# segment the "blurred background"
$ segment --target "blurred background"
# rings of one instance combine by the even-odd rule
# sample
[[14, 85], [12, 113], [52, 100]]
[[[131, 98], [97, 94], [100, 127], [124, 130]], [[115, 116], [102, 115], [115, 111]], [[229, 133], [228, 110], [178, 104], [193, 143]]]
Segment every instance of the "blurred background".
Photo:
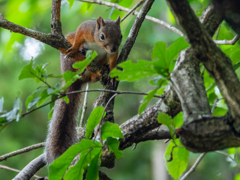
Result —
[[[56, 75], [60, 74], [59, 51], [38, 41], [10, 31], [0, 27], [0, 98], [4, 97], [4, 110], [8, 111], [12, 109], [14, 100], [18, 97], [22, 100], [23, 106], [23, 112], [25, 112], [24, 104], [27, 97], [38, 87], [44, 85], [40, 83], [36, 84], [32, 79], [17, 80], [22, 68], [27, 65], [32, 58], [35, 65], [50, 63], [47, 68], [48, 72]], [[132, 180], [136, 179], [141, 180], [151, 179], [158, 180], [170, 180], [171, 178], [166, 171], [164, 163], [164, 154], [167, 144], [161, 141], [139, 143], [134, 151], [131, 147], [123, 151], [124, 157], [116, 161], [116, 166], [112, 169], [102, 168], [113, 180]], [[14, 121], [4, 128], [0, 133], [0, 156], [7, 153], [44, 141], [47, 132], [49, 105], [28, 115], [23, 118], [18, 122]], [[19, 25], [35, 30], [46, 33], [50, 33], [51, 1], [35, 0], [0, 0], [0, 13], [8, 20]], [[92, 5], [76, 1], [70, 9], [68, 2], [63, 0], [61, 10], [61, 17], [63, 33], [66, 34], [75, 30], [81, 22], [90, 19], [95, 19], [101, 16], [106, 19], [116, 19], [119, 14], [122, 18], [126, 13], [103, 5]], [[169, 45], [180, 36], [161, 25], [145, 20], [141, 28], [135, 43], [128, 59], [135, 62], [140, 59], [150, 60], [153, 47], [157, 41], [163, 41]], [[201, 180], [219, 180], [234, 179], [234, 176], [240, 171], [236, 169], [236, 164], [233, 163], [225, 156], [215, 153], [208, 153], [201, 162], [194, 173], [188, 179]], [[140, 103], [143, 97], [135, 95], [120, 95], [116, 97], [114, 111], [116, 123], [120, 124], [137, 114]], [[26, 165], [33, 159], [43, 152], [43, 148], [42, 148], [13, 157], [1, 162], [0, 164], [21, 170]], [[173, 17], [165, 1], [155, 1], [148, 15], [162, 20], [177, 27]], [[118, 90], [146, 92], [154, 88], [147, 83], [151, 80], [147, 78], [136, 82], [131, 83], [127, 82], [120, 82]], [[120, 49], [123, 45], [134, 21], [135, 16], [130, 15], [121, 25], [123, 40]], [[192, 0], [191, 3], [199, 16], [209, 2], [208, 0]], [[230, 39], [235, 35], [224, 22], [222, 30], [224, 35], [220, 33], [219, 38]], [[0, 179], [12, 179], [17, 173], [0, 168]], [[90, 93], [88, 96], [88, 107], [85, 119], [87, 119], [92, 109], [92, 103], [99, 93]], [[139, 1], [135, 0], [121, 0], [118, 5], [131, 8]], [[199, 154], [190, 153], [188, 169], [192, 166]], [[47, 176], [47, 168], [43, 167], [37, 174], [41, 176]], [[90, 89], [102, 88], [101, 83], [90, 84]], [[60, 80], [48, 79], [49, 84], [54, 84]], [[151, 105], [157, 100], [154, 100], [149, 104]]]

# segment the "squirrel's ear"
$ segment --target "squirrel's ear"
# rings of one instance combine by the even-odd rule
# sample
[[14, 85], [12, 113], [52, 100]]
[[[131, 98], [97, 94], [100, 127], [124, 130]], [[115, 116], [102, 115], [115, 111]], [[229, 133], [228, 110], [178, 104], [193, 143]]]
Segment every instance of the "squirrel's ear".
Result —
[[120, 25], [120, 17], [119, 15], [116, 21], [115, 21], [117, 25]]
[[100, 27], [105, 25], [105, 23], [102, 17], [99, 17], [97, 20], [97, 25], [96, 23], [97, 29], [100, 29]]

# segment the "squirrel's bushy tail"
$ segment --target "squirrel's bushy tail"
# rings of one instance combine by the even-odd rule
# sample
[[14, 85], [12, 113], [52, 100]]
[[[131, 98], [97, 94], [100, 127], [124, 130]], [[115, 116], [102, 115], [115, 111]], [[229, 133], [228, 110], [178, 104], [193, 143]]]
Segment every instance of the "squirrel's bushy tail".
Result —
[[[79, 119], [80, 101], [80, 93], [68, 95], [69, 101], [68, 105], [63, 99], [57, 100], [54, 107], [54, 112], [51, 120], [49, 126], [47, 138], [46, 140], [45, 151], [46, 162], [49, 164], [63, 153], [72, 145], [78, 142], [76, 129], [77, 125], [77, 120]], [[63, 53], [61, 54], [62, 66], [62, 72], [69, 70], [76, 71], [71, 67], [74, 62], [71, 58], [65, 58]], [[67, 92], [75, 91], [80, 90], [83, 83], [80, 78], [78, 80], [69, 87], [68, 86]], [[68, 67], [64, 66], [64, 64], [68, 64]]]

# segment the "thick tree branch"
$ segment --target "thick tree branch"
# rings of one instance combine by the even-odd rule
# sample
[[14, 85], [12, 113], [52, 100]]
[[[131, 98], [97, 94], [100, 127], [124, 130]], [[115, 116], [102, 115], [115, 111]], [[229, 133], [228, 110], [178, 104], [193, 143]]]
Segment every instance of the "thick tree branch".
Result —
[[10, 30], [12, 32], [18, 33], [35, 39], [43, 43], [50, 45], [50, 46], [59, 50], [64, 53], [71, 45], [63, 36], [58, 36], [51, 34], [47, 34], [43, 33], [30, 29], [20, 26], [11, 22], [7, 20], [0, 14], [0, 27]]
[[63, 37], [61, 25], [60, 16], [61, 0], [54, 0], [52, 1], [51, 16], [51, 33], [54, 35], [61, 36]]
[[[188, 49], [181, 52], [176, 63], [179, 64], [171, 74], [171, 82], [173, 83], [173, 87], [178, 95], [181, 102], [183, 111], [185, 124], [192, 121], [196, 119], [200, 119], [204, 114], [210, 117], [211, 113], [210, 108], [207, 97], [202, 76], [200, 71], [199, 64], [199, 60], [195, 56], [195, 51], [191, 48]], [[201, 15], [200, 20], [205, 28], [209, 33], [212, 37], [222, 20], [222, 18], [216, 15], [212, 3], [203, 11], [202, 16]]]
[[13, 178], [13, 180], [27, 180], [31, 178], [39, 169], [46, 165], [45, 158], [44, 154], [42, 154], [33, 160], [26, 166], [21, 171], [18, 175]]
[[[205, 37], [199, 37], [200, 35], [195, 34], [197, 39], [195, 42], [192, 38], [192, 46], [189, 50], [182, 52], [186, 58], [182, 58], [184, 61], [180, 61], [181, 57], [180, 55], [179, 60], [177, 63], [179, 65], [172, 74], [173, 80], [176, 87], [177, 93], [181, 102], [184, 114], [184, 118], [185, 122], [183, 127], [177, 133], [180, 137], [181, 141], [186, 147], [188, 149], [195, 152], [204, 152], [231, 147], [235, 147], [240, 145], [239, 140], [238, 132], [236, 130], [233, 118], [228, 114], [223, 117], [211, 117], [208, 107], [206, 112], [200, 110], [205, 106], [209, 107], [204, 90], [202, 78], [198, 72], [198, 77], [193, 76], [193, 71], [199, 72], [198, 68], [192, 71], [194, 68], [194, 61], [200, 60], [204, 59], [203, 63], [206, 63], [209, 57], [207, 58], [203, 55], [199, 55], [198, 52], [202, 49], [207, 48], [207, 44], [201, 44], [201, 43]], [[200, 20], [202, 21], [205, 29], [210, 33], [206, 35], [208, 37], [213, 35], [219, 24], [222, 20], [222, 17], [219, 17], [214, 11], [210, 10], [210, 14], [206, 14], [205, 18]], [[183, 8], [178, 4], [181, 0], [176, 5], [174, 0], [168, 0], [174, 4], [174, 8]], [[184, 9], [184, 13], [176, 12], [180, 14], [180, 19], [186, 23], [182, 18], [185, 13]], [[180, 72], [184, 72], [184, 75], [176, 76], [180, 68]], [[211, 11], [213, 12], [212, 17], [213, 18], [209, 18], [211, 13]], [[207, 18], [212, 19], [206, 23]], [[199, 94], [199, 88], [201, 89], [202, 93]], [[214, 63], [218, 63], [216, 59], [215, 58]], [[215, 47], [215, 45], [211, 39], [210, 40]], [[208, 23], [213, 21], [212, 25]], [[205, 31], [203, 27], [201, 31]], [[188, 82], [184, 86], [184, 82]], [[189, 86], [191, 84], [190, 88], [185, 88]], [[198, 46], [197, 41], [200, 41]], [[202, 115], [207, 113], [207, 116]], [[190, 29], [189, 32], [185, 32], [190, 34]], [[208, 8], [214, 6], [209, 6]]]
[[191, 8], [187, 0], [167, 0], [176, 18], [178, 23], [180, 24], [195, 52], [196, 57], [202, 62], [208, 71], [214, 79], [230, 110], [232, 116], [235, 121], [233, 126], [238, 133], [240, 133], [240, 83], [235, 72], [230, 59], [216, 46], [209, 35], [200, 23], [197, 18], [195, 14]]

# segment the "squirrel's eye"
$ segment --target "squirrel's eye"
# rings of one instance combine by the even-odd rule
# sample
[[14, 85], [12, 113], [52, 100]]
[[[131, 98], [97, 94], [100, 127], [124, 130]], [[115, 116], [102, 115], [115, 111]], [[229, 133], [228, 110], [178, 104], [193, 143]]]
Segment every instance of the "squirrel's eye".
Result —
[[103, 34], [101, 34], [100, 37], [101, 40], [104, 40], [105, 38]]
[[120, 38], [121, 40], [122, 38], [122, 34]]

